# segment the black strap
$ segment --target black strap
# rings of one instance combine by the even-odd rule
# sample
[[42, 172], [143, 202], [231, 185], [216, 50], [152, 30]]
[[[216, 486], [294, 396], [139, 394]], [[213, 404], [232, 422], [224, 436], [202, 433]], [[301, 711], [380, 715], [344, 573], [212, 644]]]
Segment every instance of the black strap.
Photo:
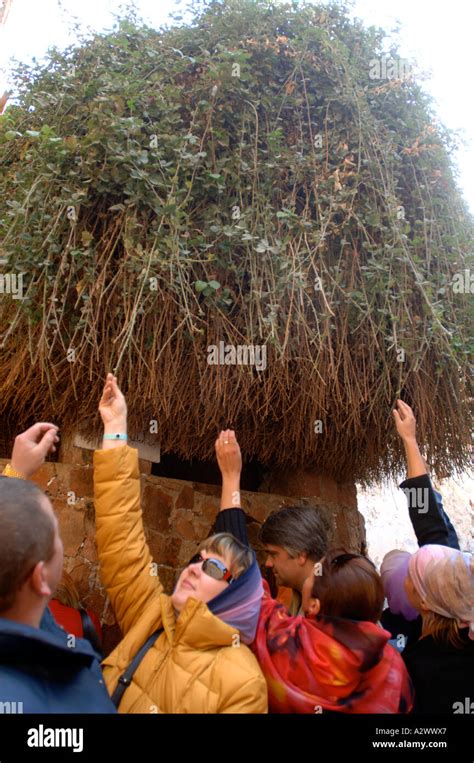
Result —
[[95, 650], [103, 658], [103, 648], [97, 631], [89, 615], [85, 609], [81, 608], [79, 610], [81, 618], [83, 631], [83, 635], [91, 644]]
[[120, 677], [116, 688], [111, 698], [116, 708], [118, 708], [123, 695], [126, 690], [131, 683], [132, 678], [135, 672], [142, 660], [148, 650], [163, 631], [163, 626], [160, 629], [151, 634], [147, 640], [135, 656], [132, 661]]

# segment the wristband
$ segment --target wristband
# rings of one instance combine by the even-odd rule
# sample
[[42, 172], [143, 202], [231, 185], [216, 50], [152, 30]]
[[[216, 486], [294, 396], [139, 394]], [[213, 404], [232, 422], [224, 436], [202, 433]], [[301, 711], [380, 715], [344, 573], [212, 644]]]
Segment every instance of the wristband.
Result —
[[126, 440], [128, 439], [128, 435], [124, 433], [115, 433], [113, 434], [105, 434], [103, 435], [103, 439], [108, 440]]
[[9, 464], [7, 464], [3, 472], [3, 476], [15, 478], [25, 480], [27, 479], [24, 474], [21, 473], [16, 470]]

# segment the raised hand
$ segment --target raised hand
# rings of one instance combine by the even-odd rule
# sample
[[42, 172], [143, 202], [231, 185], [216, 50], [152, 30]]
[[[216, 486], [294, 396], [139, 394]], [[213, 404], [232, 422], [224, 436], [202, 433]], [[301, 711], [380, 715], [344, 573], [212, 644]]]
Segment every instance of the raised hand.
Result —
[[399, 399], [397, 402], [397, 409], [393, 409], [393, 415], [398, 433], [402, 440], [416, 440], [416, 420], [413, 411], [409, 405]]
[[242, 466], [242, 460], [240, 448], [233, 430], [225, 430], [220, 432], [219, 436], [215, 444], [216, 454], [219, 467], [223, 477], [240, 477]]
[[45, 461], [47, 454], [57, 451], [55, 443], [59, 443], [58, 428], [55, 424], [42, 422], [35, 424], [15, 438], [11, 461], [11, 465], [13, 469], [22, 474], [27, 478], [31, 477]]
[[117, 378], [110, 372], [107, 376], [99, 406], [99, 411], [105, 427], [114, 426], [126, 425], [127, 419], [127, 407], [125, 399], [117, 384]]
[[218, 464], [222, 475], [222, 480], [221, 509], [234, 508], [240, 508], [241, 504], [240, 497], [240, 478], [242, 467], [242, 460], [240, 448], [233, 430], [225, 430], [220, 432], [218, 439], [216, 440], [215, 447]]
[[[116, 377], [110, 373], [107, 376], [99, 406], [99, 410], [104, 426], [104, 435], [121, 434], [127, 435], [127, 407], [125, 399], [118, 386]], [[104, 437], [102, 448], [106, 450], [118, 447], [122, 447], [125, 443], [123, 439], [109, 439]]]
[[405, 451], [407, 463], [407, 474], [408, 478], [412, 478], [427, 474], [428, 470], [424, 459], [419, 449], [416, 437], [416, 420], [413, 411], [410, 406], [401, 400], [397, 400], [397, 409], [393, 409], [393, 415], [398, 433], [403, 443]]

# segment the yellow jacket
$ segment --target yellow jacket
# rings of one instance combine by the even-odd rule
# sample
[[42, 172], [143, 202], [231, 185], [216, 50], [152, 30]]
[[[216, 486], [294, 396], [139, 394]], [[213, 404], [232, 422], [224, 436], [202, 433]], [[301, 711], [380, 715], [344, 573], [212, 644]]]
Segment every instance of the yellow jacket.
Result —
[[153, 561], [145, 539], [140, 502], [140, 486], [137, 450], [126, 446], [96, 451], [94, 457], [96, 535], [102, 578], [124, 638], [103, 663], [104, 675], [109, 693], [113, 692], [120, 676], [149, 636], [162, 626], [164, 630], [144, 657], [122, 699], [119, 709], [120, 713], [267, 713], [267, 686], [255, 656], [246, 645], [234, 646], [236, 630], [211, 613], [205, 603], [189, 598], [177, 619], [170, 597], [164, 593], [159, 578], [155, 575]]

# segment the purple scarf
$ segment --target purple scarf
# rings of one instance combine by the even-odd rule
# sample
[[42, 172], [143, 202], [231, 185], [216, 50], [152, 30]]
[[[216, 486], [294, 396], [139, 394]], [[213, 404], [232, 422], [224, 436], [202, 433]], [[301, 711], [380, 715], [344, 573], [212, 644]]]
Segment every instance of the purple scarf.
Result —
[[381, 565], [381, 577], [384, 590], [391, 612], [395, 614], [401, 614], [406, 620], [411, 621], [415, 620], [419, 614], [417, 610], [413, 608], [408, 600], [404, 585], [404, 581], [408, 573], [408, 566], [411, 556], [409, 552], [398, 550], [393, 550], [386, 554]]
[[263, 593], [262, 576], [254, 553], [253, 561], [250, 567], [227, 587], [224, 591], [207, 603], [209, 610], [223, 621], [237, 630], [243, 643], [251, 644], [255, 637], [261, 606]]

